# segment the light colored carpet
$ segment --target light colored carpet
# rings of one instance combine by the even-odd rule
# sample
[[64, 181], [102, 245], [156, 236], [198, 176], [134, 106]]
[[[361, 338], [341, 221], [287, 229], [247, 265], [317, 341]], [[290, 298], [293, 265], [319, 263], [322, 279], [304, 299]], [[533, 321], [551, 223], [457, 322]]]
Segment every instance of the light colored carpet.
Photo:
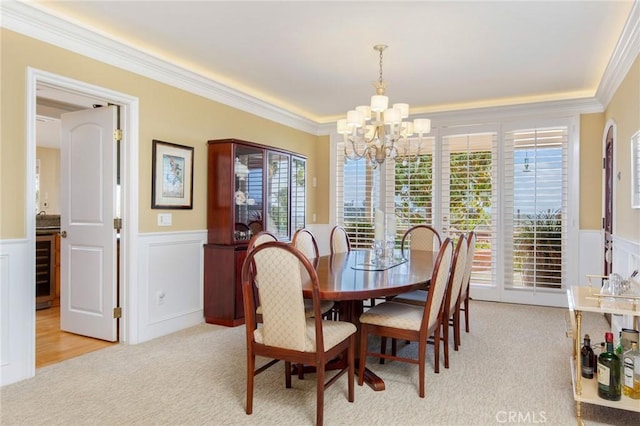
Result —
[[[253, 415], [245, 415], [245, 327], [229, 328], [203, 324], [180, 332], [138, 345], [119, 345], [40, 369], [34, 378], [1, 388], [1, 420], [2, 425], [71, 424], [121, 425], [138, 424], [181, 425], [229, 425], [234, 424], [293, 425], [312, 424], [315, 420], [315, 377], [308, 374], [303, 382], [294, 378], [292, 390], [284, 387], [283, 363], [278, 364], [256, 378]], [[425, 399], [419, 398], [417, 392], [417, 366], [393, 361], [382, 365], [370, 358], [368, 366], [385, 380], [387, 389], [377, 393], [367, 386], [356, 386], [355, 403], [346, 400], [346, 375], [326, 391], [325, 400], [325, 424], [330, 425], [419, 425], [482, 425], [518, 423], [560, 425], [576, 425], [569, 367], [570, 339], [565, 337], [565, 309], [471, 301], [471, 334], [463, 333], [460, 351], [451, 351], [451, 369], [441, 367], [439, 375], [433, 372], [433, 348], [429, 345]], [[586, 404], [582, 404], [585, 424], [640, 425], [640, 414]], [[583, 330], [591, 335], [593, 342], [599, 342], [607, 328], [605, 318], [585, 312]], [[402, 347], [402, 351], [416, 351], [416, 344]], [[516, 415], [509, 421], [509, 412]]]

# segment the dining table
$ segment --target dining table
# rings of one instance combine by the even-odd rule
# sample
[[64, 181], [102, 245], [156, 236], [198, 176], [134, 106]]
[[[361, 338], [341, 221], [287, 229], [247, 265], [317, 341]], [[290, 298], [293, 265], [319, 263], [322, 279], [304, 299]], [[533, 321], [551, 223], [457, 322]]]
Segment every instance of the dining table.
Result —
[[[320, 299], [339, 302], [339, 310], [340, 320], [352, 322], [357, 328], [356, 343], [356, 355], [360, 339], [360, 327], [359, 318], [364, 310], [364, 301], [379, 298], [388, 298], [406, 292], [422, 288], [430, 282], [437, 252], [416, 250], [403, 252], [396, 250], [384, 261], [376, 261], [373, 250], [358, 249], [342, 253], [336, 253], [319, 257], [313, 260], [318, 280]], [[365, 373], [365, 382], [376, 391], [385, 390], [384, 380], [366, 368]], [[311, 285], [309, 281], [303, 284], [303, 295], [308, 298], [312, 297]]]

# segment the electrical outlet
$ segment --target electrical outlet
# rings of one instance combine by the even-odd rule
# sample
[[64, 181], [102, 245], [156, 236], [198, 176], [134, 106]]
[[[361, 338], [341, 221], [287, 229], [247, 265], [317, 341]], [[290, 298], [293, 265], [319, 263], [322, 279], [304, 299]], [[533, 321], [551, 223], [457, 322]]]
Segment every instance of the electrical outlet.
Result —
[[166, 296], [165, 292], [163, 291], [157, 291], [156, 294], [156, 301], [158, 305], [160, 305], [164, 304]]

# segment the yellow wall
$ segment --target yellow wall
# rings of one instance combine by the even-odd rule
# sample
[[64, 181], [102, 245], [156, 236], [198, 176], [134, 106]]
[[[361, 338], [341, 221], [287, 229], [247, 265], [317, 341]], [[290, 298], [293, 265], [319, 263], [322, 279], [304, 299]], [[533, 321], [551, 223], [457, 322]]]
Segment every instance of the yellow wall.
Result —
[[616, 178], [615, 187], [614, 228], [614, 235], [633, 241], [640, 241], [640, 209], [631, 209], [631, 179], [630, 142], [632, 135], [640, 129], [640, 56], [638, 56], [605, 111], [606, 120], [613, 120], [617, 126], [617, 135], [614, 142], [615, 170], [615, 175], [620, 174], [620, 180]]
[[[318, 170], [317, 164], [328, 168], [328, 163], [317, 163], [316, 158], [327, 159], [329, 154], [318, 155], [318, 145], [327, 146], [326, 142], [317, 137], [206, 99], [138, 75], [4, 29], [0, 32], [2, 72], [0, 78], [2, 90], [1, 94], [0, 201], [0, 239], [23, 238], [26, 234], [24, 219], [26, 173], [25, 169], [26, 71], [28, 66], [109, 89], [139, 98], [139, 232], [158, 232], [156, 214], [161, 211], [150, 209], [152, 140], [156, 139], [194, 147], [194, 210], [172, 210], [173, 218], [172, 230], [197, 230], [206, 228], [206, 141], [210, 139], [231, 138], [243, 139], [290, 150], [306, 156], [309, 180], [318, 173], [326, 174], [326, 170]], [[318, 221], [329, 216], [327, 202], [317, 203], [316, 199], [328, 200], [328, 183], [321, 183], [314, 189], [309, 183], [307, 221], [311, 223], [312, 214], [317, 213]], [[10, 205], [16, 208], [4, 208]]]
[[594, 114], [585, 114], [580, 117], [580, 207], [580, 229], [602, 229], [602, 151], [603, 129], [605, 124], [603, 112]]

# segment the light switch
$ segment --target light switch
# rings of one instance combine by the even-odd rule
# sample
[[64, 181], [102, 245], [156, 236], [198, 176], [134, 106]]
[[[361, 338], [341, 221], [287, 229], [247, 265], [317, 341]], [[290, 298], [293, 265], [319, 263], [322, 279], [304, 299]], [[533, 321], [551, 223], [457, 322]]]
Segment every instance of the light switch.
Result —
[[170, 213], [159, 213], [157, 216], [157, 220], [158, 226], [171, 226], [172, 224], [172, 214]]

